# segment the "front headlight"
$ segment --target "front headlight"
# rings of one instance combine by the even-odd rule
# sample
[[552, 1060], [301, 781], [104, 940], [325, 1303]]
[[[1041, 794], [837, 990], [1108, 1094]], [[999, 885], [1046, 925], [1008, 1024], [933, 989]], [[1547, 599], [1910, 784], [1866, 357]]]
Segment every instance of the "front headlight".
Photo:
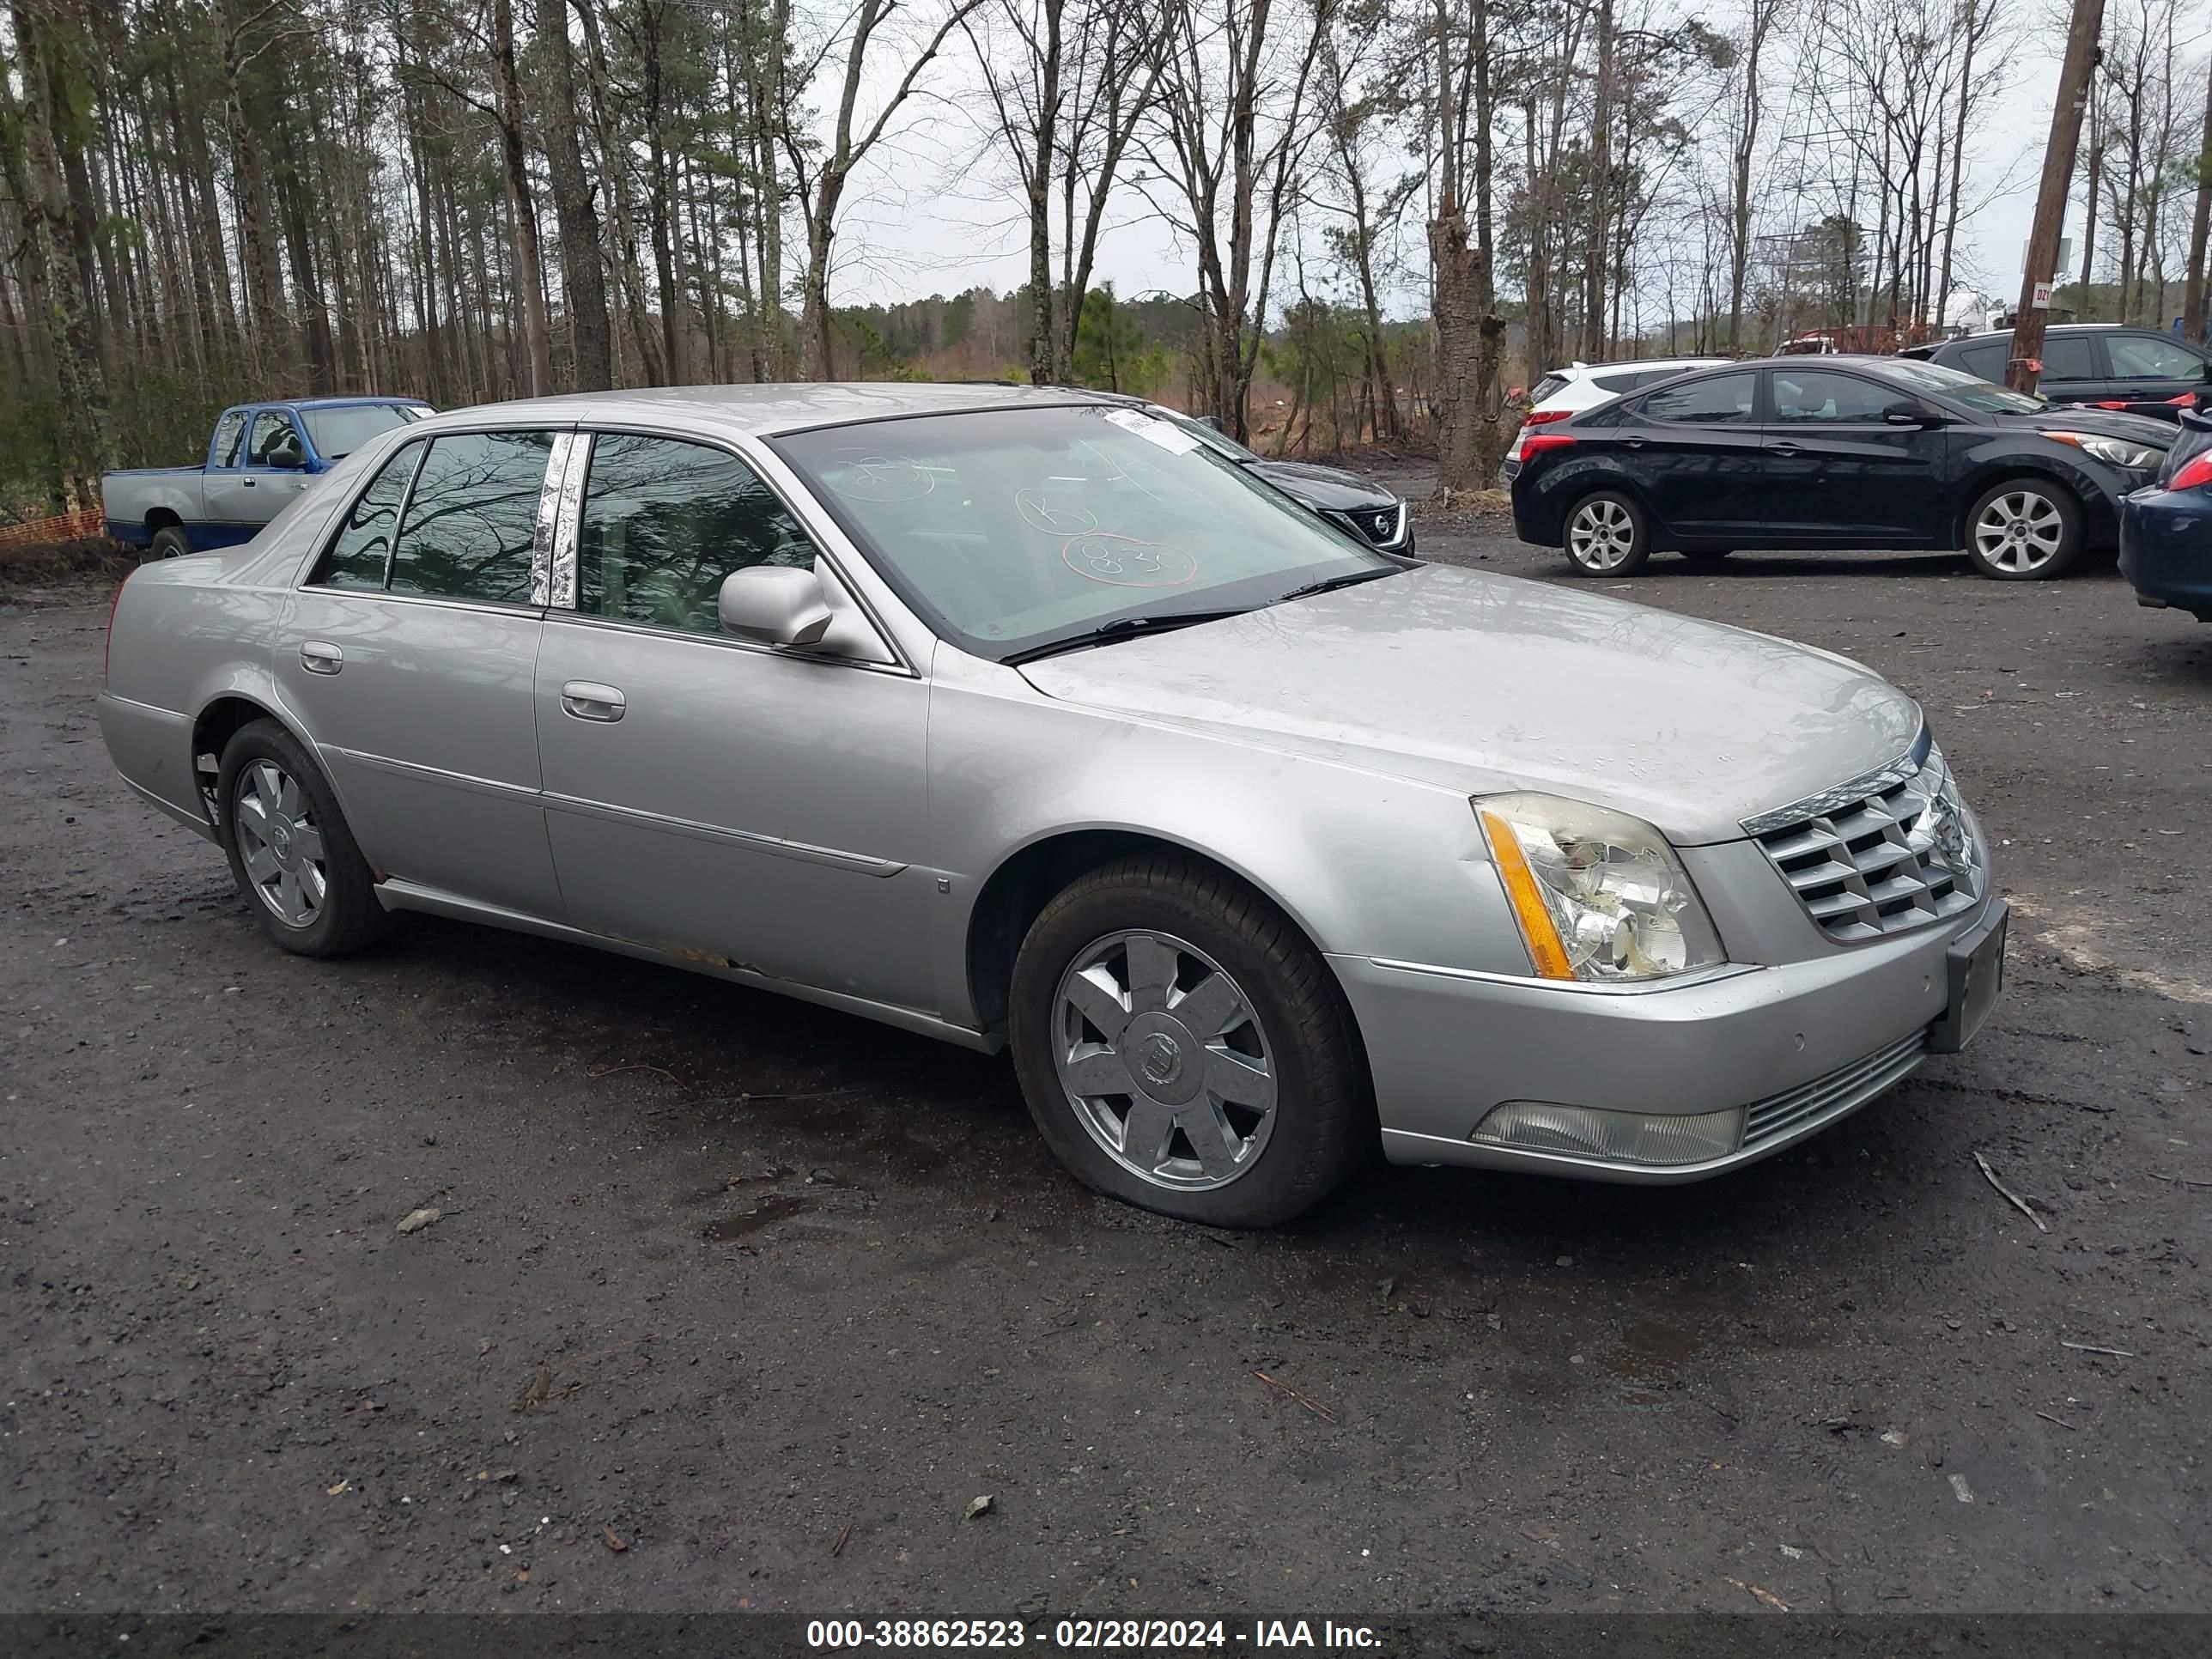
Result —
[[2067, 443], [2107, 464], [2130, 470], [2148, 470], [2157, 466], [2164, 453], [2154, 447], [2131, 441], [2103, 434], [2054, 431], [2046, 434], [2062, 442]]
[[1648, 823], [1605, 809], [1545, 794], [1520, 793], [1474, 798], [1473, 805], [1539, 976], [1604, 983], [1649, 980], [1716, 965], [1723, 960], [1716, 929], [1680, 861], [1663, 836]]

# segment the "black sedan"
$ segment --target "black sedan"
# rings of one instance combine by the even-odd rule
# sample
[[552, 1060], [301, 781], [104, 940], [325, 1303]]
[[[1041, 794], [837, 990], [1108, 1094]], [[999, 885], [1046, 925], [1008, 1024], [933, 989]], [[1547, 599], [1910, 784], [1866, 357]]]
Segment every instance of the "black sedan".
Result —
[[2199, 621], [2212, 621], [2212, 419], [2192, 411], [2180, 416], [2180, 433], [2154, 483], [2132, 492], [2122, 502], [2119, 563], [2123, 574], [2136, 589], [2139, 604], [2150, 608], [2175, 608], [2190, 612]]
[[1685, 374], [1526, 434], [1516, 444], [1510, 483], [1516, 530], [1524, 541], [1563, 548], [1577, 572], [1608, 577], [1632, 574], [1657, 550], [1710, 560], [1737, 549], [1965, 550], [1983, 574], [2003, 580], [2057, 577], [2088, 548], [2109, 548], [2118, 540], [2119, 498], [2150, 480], [2176, 434], [2172, 425], [2131, 415], [2048, 404], [1937, 365], [1887, 357], [1780, 358]]

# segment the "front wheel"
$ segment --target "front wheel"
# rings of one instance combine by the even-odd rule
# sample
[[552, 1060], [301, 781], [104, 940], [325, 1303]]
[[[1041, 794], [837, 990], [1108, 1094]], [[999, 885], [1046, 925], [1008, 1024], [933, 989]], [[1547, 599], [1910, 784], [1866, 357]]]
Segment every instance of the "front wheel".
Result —
[[1376, 1127], [1364, 1059], [1348, 1007], [1328, 966], [1291, 922], [1264, 898], [1224, 873], [1177, 858], [1127, 859], [1082, 878], [1048, 904], [1024, 939], [1015, 966], [1011, 1001], [1012, 1048], [1024, 1094], [1039, 1130], [1060, 1162], [1094, 1189], [1143, 1207], [1204, 1224], [1246, 1228], [1277, 1224], [1305, 1211], [1340, 1184], [1376, 1146]]
[[2077, 560], [2082, 547], [2081, 514], [2075, 499], [2062, 487], [2038, 478], [2015, 478], [1996, 484], [1978, 498], [1967, 515], [1966, 551], [1981, 574], [2003, 580], [2045, 580], [2059, 576]]
[[1579, 574], [1594, 576], [1632, 574], [1648, 561], [1651, 550], [1648, 524], [1641, 507], [1626, 495], [1608, 491], [1588, 495], [1576, 504], [1567, 517], [1564, 546], [1573, 568]]

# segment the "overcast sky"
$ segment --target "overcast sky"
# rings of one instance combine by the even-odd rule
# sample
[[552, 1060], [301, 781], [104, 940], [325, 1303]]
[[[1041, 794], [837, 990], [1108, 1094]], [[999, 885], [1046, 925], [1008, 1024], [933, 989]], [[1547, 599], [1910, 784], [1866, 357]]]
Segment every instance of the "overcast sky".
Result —
[[[911, 102], [909, 114], [866, 167], [841, 224], [834, 297], [840, 303], [886, 302], [985, 284], [1002, 293], [1027, 280], [1026, 221], [1004, 165], [973, 124], [980, 91], [972, 55], [949, 48], [941, 96]], [[1963, 278], [2008, 298], [2017, 293], [2063, 40], [2055, 31], [2030, 27], [2006, 90], [1977, 126], [1983, 136], [1971, 159], [1967, 198], [1985, 202], [1962, 227], [1959, 263]], [[1194, 259], [1134, 191], [1118, 191], [1095, 274], [1126, 296], [1161, 289], [1185, 295], [1196, 287]], [[1394, 311], [1412, 315], [1421, 301], [1411, 282], [1401, 287]], [[1411, 263], [1421, 263], [1418, 206], [1405, 228], [1415, 240]], [[2069, 220], [2066, 234], [2078, 238], [2078, 227]]]

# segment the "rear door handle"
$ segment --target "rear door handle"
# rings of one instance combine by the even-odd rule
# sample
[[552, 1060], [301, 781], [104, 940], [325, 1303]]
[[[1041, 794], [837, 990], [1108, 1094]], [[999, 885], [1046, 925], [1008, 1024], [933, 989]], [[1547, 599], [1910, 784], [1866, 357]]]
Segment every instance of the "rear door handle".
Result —
[[573, 718], [609, 723], [621, 720], [626, 709], [626, 700], [621, 690], [603, 684], [571, 680], [562, 686], [561, 702], [563, 711]]
[[1803, 453], [1802, 446], [1791, 441], [1782, 441], [1766, 445], [1767, 453], [1782, 457], [1794, 457]]
[[1626, 448], [1640, 450], [1645, 447], [1647, 441], [1641, 438], [1632, 437], [1623, 441]]
[[300, 648], [300, 657], [302, 666], [307, 672], [319, 674], [334, 675], [341, 672], [343, 663], [343, 651], [337, 645], [321, 641], [311, 640], [302, 643]]
[[241, 486], [245, 488], [256, 488], [256, 480], [250, 477], [240, 479]]

